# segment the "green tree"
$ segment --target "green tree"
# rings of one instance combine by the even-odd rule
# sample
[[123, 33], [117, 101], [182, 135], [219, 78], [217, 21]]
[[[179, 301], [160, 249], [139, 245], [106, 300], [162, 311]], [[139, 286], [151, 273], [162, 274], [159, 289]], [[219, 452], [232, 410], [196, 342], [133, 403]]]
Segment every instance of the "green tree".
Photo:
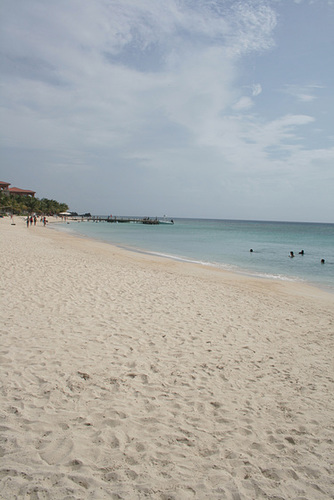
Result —
[[5, 193], [0, 193], [0, 209], [3, 211], [9, 211], [19, 215], [22, 214], [33, 213], [50, 215], [58, 214], [61, 212], [68, 210], [68, 205], [65, 203], [60, 203], [55, 200], [51, 200], [44, 198], [40, 200], [36, 198], [28, 196], [21, 196]]

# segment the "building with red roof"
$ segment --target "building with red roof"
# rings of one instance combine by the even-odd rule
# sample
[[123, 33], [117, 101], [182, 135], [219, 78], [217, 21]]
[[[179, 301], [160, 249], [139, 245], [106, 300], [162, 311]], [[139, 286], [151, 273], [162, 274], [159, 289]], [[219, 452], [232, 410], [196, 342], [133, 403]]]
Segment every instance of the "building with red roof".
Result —
[[13, 187], [8, 189], [9, 193], [12, 194], [22, 196], [30, 196], [34, 197], [35, 196], [35, 192], [30, 190], [26, 190], [15, 187]]
[[0, 181], [0, 191], [7, 191], [10, 185], [11, 184], [6, 182]]
[[4, 192], [8, 194], [10, 194], [22, 196], [29, 196], [34, 197], [36, 192], [35, 192], [31, 190], [27, 190], [15, 187], [9, 187], [11, 183], [0, 181], [0, 192]]

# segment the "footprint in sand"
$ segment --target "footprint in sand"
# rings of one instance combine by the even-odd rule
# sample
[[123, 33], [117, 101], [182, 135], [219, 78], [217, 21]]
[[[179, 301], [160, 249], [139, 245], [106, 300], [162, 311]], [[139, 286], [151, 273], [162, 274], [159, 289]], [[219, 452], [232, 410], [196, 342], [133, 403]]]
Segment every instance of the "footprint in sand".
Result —
[[50, 465], [62, 463], [66, 460], [67, 463], [71, 452], [73, 448], [73, 444], [72, 440], [66, 437], [67, 438], [56, 438], [51, 441], [44, 450], [39, 452], [42, 459]]

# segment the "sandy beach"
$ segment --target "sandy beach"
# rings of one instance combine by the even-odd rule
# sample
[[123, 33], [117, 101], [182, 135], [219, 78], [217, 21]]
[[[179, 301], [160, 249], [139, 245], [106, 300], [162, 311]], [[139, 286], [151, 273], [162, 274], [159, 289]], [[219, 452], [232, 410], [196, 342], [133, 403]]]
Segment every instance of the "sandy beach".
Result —
[[327, 500], [334, 497], [334, 358], [333, 345], [334, 323], [334, 295], [303, 284], [249, 278], [198, 265], [188, 264], [123, 250], [108, 244], [63, 234], [41, 224], [27, 228], [22, 218], [0, 220], [1, 277], [1, 401], [1, 472], [0, 497], [4, 499], [157, 499], [161, 500], [216, 499]]

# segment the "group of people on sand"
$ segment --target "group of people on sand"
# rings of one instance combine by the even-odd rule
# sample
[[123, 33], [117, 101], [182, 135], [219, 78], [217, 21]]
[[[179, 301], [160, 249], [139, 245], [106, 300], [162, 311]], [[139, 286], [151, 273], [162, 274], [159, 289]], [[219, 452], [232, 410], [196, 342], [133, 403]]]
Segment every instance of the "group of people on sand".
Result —
[[[292, 251], [290, 251], [290, 258], [294, 258], [295, 256], [294, 252]], [[304, 250], [300, 250], [302, 251], [299, 251], [299, 255], [304, 255]], [[325, 259], [321, 259], [321, 264], [325, 264]], [[251, 247], [250, 252], [253, 253], [253, 249]]]
[[[26, 221], [27, 227], [34, 225], [36, 225], [37, 221], [37, 216], [35, 215], [31, 215], [26, 218]], [[47, 220], [45, 216], [44, 217], [40, 217], [40, 222], [43, 222], [43, 225], [46, 226]]]

